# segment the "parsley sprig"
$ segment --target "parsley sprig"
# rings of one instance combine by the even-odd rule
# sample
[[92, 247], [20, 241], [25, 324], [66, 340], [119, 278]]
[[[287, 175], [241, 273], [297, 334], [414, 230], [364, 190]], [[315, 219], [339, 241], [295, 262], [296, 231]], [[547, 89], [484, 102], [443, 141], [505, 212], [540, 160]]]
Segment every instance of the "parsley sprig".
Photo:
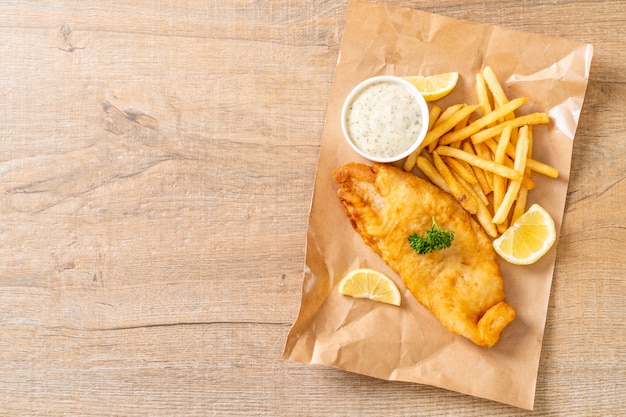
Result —
[[425, 237], [422, 237], [417, 234], [414, 234], [408, 237], [409, 244], [416, 253], [420, 254], [426, 254], [436, 250], [444, 249], [451, 246], [454, 236], [454, 232], [440, 229], [433, 215], [431, 229], [425, 232]]

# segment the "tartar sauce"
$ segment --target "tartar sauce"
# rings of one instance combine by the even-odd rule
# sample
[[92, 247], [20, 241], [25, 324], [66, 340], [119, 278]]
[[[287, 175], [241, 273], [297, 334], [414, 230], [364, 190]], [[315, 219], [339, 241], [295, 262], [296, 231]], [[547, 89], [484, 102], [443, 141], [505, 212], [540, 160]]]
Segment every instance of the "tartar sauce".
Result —
[[353, 99], [346, 114], [346, 125], [349, 136], [357, 148], [373, 157], [389, 158], [407, 151], [416, 140], [421, 129], [421, 122], [422, 118], [420, 105], [412, 94], [403, 86], [393, 82], [381, 81], [370, 85]]

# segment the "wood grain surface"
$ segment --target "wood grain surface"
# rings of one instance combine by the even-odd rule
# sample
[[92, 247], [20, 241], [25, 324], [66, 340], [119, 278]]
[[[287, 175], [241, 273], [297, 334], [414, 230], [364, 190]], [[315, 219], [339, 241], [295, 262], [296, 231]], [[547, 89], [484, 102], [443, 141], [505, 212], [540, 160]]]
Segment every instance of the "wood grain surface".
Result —
[[626, 212], [625, 208], [626, 109], [626, 1], [521, 0], [423, 1], [396, 0], [387, 3], [463, 19], [593, 43], [594, 55], [588, 88], [574, 146], [570, 185], [559, 246], [533, 412], [426, 386], [382, 381], [334, 369], [286, 362], [281, 357], [285, 337], [298, 312], [308, 215], [324, 119], [347, 10], [347, 0], [186, 0], [118, 0], [109, 2], [8, 0], [0, 3], [0, 415], [7, 416], [386, 416], [619, 416], [626, 410]]

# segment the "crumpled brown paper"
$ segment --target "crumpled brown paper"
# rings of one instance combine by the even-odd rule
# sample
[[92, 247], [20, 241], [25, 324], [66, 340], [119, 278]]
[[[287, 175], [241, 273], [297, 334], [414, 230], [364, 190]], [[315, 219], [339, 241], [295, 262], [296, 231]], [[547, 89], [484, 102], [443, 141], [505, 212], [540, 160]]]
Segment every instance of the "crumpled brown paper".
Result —
[[[593, 50], [592, 45], [454, 19], [414, 10], [355, 0], [350, 2], [324, 130], [309, 223], [300, 313], [288, 336], [283, 357], [292, 361], [327, 365], [378, 378], [427, 384], [528, 409], [533, 407], [538, 367], [556, 254], [556, 246], [533, 266], [515, 266], [501, 262], [508, 302], [516, 309], [517, 317], [504, 331], [498, 344], [490, 349], [479, 347], [462, 337], [451, 334], [405, 289], [400, 279], [363, 242], [350, 225], [338, 200], [330, 172], [340, 164], [352, 161], [365, 162], [343, 140], [340, 124], [341, 106], [349, 91], [362, 80], [375, 75], [425, 75], [458, 70], [460, 77], [456, 90], [436, 104], [443, 108], [454, 103], [477, 103], [474, 91], [474, 76], [486, 65], [492, 66], [510, 99], [525, 96], [530, 100], [517, 113], [547, 112], [552, 119], [551, 125], [534, 127], [534, 158], [559, 168], [560, 177], [554, 180], [535, 174], [536, 188], [530, 192], [528, 206], [536, 201], [551, 213], [559, 231], [562, 220], [569, 178], [573, 141], [586, 89]], [[402, 306], [398, 307], [338, 295], [337, 284], [344, 274], [357, 267], [373, 267], [395, 279], [402, 293]]]

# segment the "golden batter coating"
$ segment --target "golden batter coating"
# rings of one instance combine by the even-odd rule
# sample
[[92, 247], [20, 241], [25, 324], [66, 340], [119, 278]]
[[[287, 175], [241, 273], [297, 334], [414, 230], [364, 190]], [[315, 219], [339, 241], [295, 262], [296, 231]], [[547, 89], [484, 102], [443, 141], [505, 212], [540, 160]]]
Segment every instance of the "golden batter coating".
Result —
[[[338, 196], [353, 227], [370, 247], [396, 272], [400, 275], [405, 285], [420, 303], [439, 319], [446, 328], [456, 334], [466, 337], [478, 345], [492, 347], [499, 339], [501, 331], [515, 318], [515, 310], [506, 303], [501, 272], [490, 240], [480, 225], [458, 203], [453, 197], [425, 180], [390, 165], [382, 164], [369, 165], [350, 163], [333, 170], [333, 177], [340, 186]], [[425, 231], [431, 228], [433, 215], [441, 229], [455, 232], [451, 247], [421, 255], [416, 253], [408, 243], [408, 237], [415, 233], [423, 237]]]

